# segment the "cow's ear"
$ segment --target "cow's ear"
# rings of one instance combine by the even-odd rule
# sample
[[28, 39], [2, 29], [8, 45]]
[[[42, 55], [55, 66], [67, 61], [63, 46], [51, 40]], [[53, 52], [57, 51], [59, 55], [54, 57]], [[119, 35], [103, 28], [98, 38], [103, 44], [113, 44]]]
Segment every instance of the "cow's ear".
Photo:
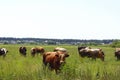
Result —
[[69, 54], [65, 54], [65, 57], [69, 57]]
[[100, 49], [99, 47], [100, 51], [102, 51], [101, 47]]
[[57, 53], [54, 55], [57, 57], [59, 57], [59, 54]]

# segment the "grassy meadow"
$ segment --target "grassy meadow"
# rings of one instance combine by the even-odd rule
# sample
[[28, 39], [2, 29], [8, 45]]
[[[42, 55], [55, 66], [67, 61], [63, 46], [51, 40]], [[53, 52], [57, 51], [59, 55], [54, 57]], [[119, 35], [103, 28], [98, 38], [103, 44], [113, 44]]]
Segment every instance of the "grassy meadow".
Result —
[[[8, 49], [9, 52], [8, 53], [4, 59], [3, 58], [1, 55], [0, 60], [0, 80], [120, 80], [120, 61], [117, 61], [115, 57], [114, 56], [114, 48], [109, 47], [97, 46], [90, 46], [93, 48], [102, 48], [105, 53], [105, 60], [104, 62], [99, 59], [96, 59], [96, 61], [88, 58], [81, 58], [78, 53], [77, 48], [77, 46], [66, 45], [62, 45], [58, 47], [63, 47], [67, 49], [70, 55], [67, 59], [66, 57], [66, 63], [62, 69], [61, 73], [60, 73], [56, 75], [54, 71], [50, 71], [49, 69], [43, 69], [42, 59], [42, 55], [35, 56], [34, 58], [32, 57], [30, 53], [30, 49], [33, 47], [38, 46], [38, 45], [23, 45], [27, 47], [27, 57], [20, 55], [18, 50], [21, 45], [0, 45], [0, 47], [4, 47]], [[44, 47], [46, 51], [53, 51], [54, 48], [58, 46], [57, 45], [53, 46], [54, 45], [40, 45], [40, 46]]]

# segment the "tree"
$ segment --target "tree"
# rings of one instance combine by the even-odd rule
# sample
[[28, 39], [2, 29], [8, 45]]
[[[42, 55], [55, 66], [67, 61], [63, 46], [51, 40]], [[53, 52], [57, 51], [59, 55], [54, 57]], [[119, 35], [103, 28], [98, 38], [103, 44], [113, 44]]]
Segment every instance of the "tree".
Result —
[[120, 40], [117, 40], [113, 41], [113, 42], [110, 46], [115, 48], [116, 47], [120, 47]]

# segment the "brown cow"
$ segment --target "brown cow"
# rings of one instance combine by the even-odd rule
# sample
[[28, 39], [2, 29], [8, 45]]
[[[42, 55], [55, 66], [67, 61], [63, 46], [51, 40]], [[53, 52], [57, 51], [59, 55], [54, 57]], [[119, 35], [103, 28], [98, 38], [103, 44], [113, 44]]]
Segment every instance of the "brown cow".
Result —
[[104, 60], [104, 56], [105, 56], [103, 51], [101, 50], [103, 49], [93, 49], [89, 47], [80, 47], [82, 48], [78, 47], [79, 56], [80, 54], [82, 58], [83, 57], [88, 57], [96, 60], [96, 58], [100, 58], [103, 62]]
[[27, 52], [26, 54], [27, 48], [25, 47], [20, 47], [19, 50], [20, 54], [24, 56], [26, 56]]
[[115, 57], [117, 57], [117, 60], [120, 60], [120, 48], [116, 48], [115, 51]]
[[43, 47], [33, 47], [35, 48], [31, 48], [31, 54], [34, 58], [35, 54], [41, 53], [42, 55], [45, 51]]
[[51, 70], [55, 70], [55, 71], [57, 75], [58, 71], [60, 71], [60, 67], [64, 62], [65, 64], [65, 58], [69, 56], [69, 55], [60, 51], [56, 51], [58, 52], [47, 52], [43, 54], [43, 62], [45, 66], [49, 65], [48, 66]]
[[91, 57], [93, 59], [100, 58], [103, 62], [104, 60], [104, 56], [105, 56], [103, 51], [101, 50], [103, 49], [88, 49], [87, 52], [89, 53], [89, 57]]

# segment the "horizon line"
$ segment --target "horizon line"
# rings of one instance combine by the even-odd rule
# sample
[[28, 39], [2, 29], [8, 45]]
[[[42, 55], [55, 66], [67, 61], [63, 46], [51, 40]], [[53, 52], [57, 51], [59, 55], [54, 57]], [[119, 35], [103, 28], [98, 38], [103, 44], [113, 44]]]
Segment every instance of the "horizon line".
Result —
[[120, 39], [74, 39], [70, 38], [72, 39], [68, 38], [62, 38], [64, 39], [59, 38], [45, 38], [33, 37], [0, 37], [1, 38], [16, 38], [20, 39], [25, 38], [23, 39], [27, 38], [38, 39], [54, 39], [67, 40], [67, 39], [70, 40], [120, 40]]

